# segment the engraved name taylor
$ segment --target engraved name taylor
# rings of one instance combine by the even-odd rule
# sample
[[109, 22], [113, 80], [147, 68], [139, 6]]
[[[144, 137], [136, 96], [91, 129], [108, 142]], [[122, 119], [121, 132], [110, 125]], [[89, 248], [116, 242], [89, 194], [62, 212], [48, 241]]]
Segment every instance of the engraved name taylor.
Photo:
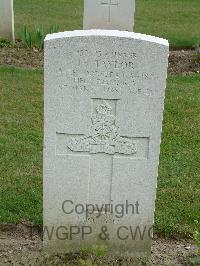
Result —
[[155, 76], [150, 73], [138, 73], [136, 66], [136, 61], [137, 57], [136, 53], [132, 52], [104, 52], [100, 50], [94, 51], [90, 51], [86, 50], [78, 50], [73, 57], [73, 68], [65, 70], [61, 67], [59, 70], [60, 75], [67, 78], [68, 83], [60, 86], [61, 88], [68, 87], [70, 83], [71, 89], [76, 91], [89, 92], [94, 92], [97, 86], [103, 87], [103, 92], [112, 92], [119, 93], [123, 92], [127, 90], [131, 93], [142, 93], [147, 95], [151, 95], [151, 91], [147, 89], [139, 88], [136, 83], [137, 78], [147, 79], [151, 79]]

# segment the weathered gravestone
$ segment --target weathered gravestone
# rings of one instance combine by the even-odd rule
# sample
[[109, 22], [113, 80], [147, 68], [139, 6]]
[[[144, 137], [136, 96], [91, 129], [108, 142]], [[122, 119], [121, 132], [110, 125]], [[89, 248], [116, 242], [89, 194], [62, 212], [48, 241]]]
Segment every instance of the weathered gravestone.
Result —
[[90, 29], [103, 29], [116, 30], [133, 31], [134, 20], [135, 4], [135, 0], [84, 0], [84, 16], [83, 27], [85, 30]]
[[14, 41], [14, 22], [13, 5], [13, 0], [0, 0], [0, 38], [10, 39], [10, 40]]
[[115, 253], [126, 252], [132, 255], [147, 256], [150, 251], [156, 192], [157, 175], [161, 135], [168, 56], [168, 42], [163, 39], [140, 34], [116, 31], [90, 30], [59, 33], [46, 36], [45, 44], [45, 116], [44, 181], [44, 231], [45, 243], [48, 247], [57, 248], [61, 250], [76, 250], [80, 248], [99, 244], [107, 245]]

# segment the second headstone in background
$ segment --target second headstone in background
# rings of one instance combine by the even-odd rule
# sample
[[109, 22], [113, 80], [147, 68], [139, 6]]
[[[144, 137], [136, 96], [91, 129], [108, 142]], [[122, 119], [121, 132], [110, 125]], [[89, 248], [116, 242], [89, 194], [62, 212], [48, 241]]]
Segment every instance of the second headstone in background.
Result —
[[14, 36], [14, 19], [13, 4], [13, 0], [0, 0], [0, 38], [7, 39], [14, 41], [15, 37]]
[[135, 0], [84, 0], [84, 16], [83, 29], [102, 29], [130, 31], [133, 31], [134, 19], [135, 4]]

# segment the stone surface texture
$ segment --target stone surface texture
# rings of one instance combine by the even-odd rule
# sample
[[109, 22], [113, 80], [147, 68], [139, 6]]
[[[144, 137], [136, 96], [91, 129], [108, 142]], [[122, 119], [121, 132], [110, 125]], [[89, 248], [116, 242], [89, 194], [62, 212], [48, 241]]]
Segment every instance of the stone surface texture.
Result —
[[135, 0], [84, 0], [84, 18], [83, 27], [85, 30], [92, 29], [101, 29], [112, 30], [133, 31], [134, 21], [135, 4]]
[[13, 4], [13, 0], [0, 0], [0, 38], [2, 38], [9, 39], [13, 41], [15, 40], [14, 31], [14, 19]]
[[[82, 247], [97, 245], [107, 245], [110, 251], [121, 254], [128, 254], [134, 256], [148, 256], [150, 252], [152, 229], [154, 215], [159, 157], [163, 114], [169, 47], [166, 40], [147, 35], [118, 31], [95, 30], [58, 33], [47, 36], [45, 42], [45, 126], [44, 149], [44, 225], [53, 232], [51, 241], [46, 235], [45, 244], [49, 247], [70, 250], [76, 250]], [[109, 235], [106, 239], [99, 233], [106, 228]], [[88, 204], [92, 204], [87, 208], [82, 212], [82, 207]], [[85, 229], [88, 235], [82, 234]]]

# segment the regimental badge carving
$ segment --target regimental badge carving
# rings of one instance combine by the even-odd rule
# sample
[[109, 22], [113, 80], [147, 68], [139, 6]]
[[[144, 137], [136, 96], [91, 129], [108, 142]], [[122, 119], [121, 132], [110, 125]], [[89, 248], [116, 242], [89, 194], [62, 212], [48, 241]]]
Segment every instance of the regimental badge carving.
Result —
[[105, 101], [104, 101], [96, 107], [96, 113], [92, 116], [90, 129], [88, 135], [76, 137], [70, 137], [67, 146], [71, 151], [80, 152], [88, 152], [92, 154], [103, 153], [114, 155], [116, 153], [130, 155], [134, 154], [137, 152], [136, 148], [136, 144], [131, 139], [124, 137], [119, 136], [119, 128], [116, 124], [116, 117], [112, 113], [112, 109], [110, 105]]

